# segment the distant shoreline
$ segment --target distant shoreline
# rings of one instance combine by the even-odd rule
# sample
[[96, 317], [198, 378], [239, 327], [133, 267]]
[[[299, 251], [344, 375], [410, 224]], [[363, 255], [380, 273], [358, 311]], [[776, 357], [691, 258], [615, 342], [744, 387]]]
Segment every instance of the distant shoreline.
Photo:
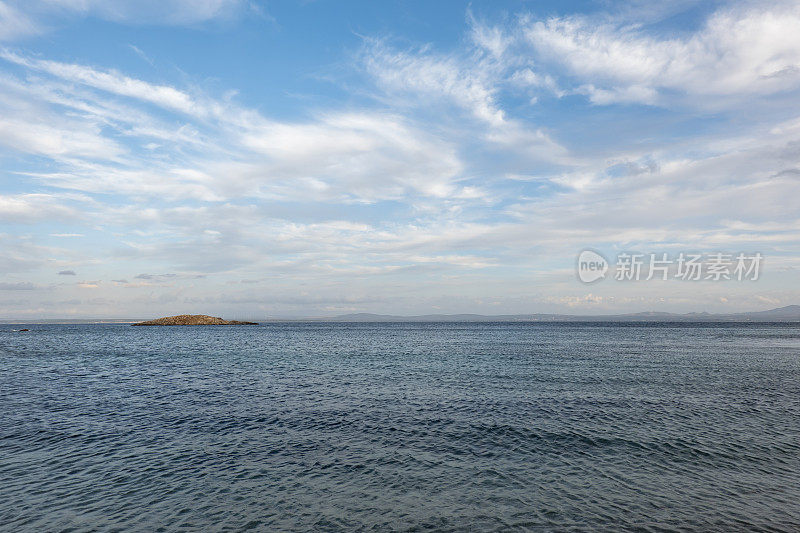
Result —
[[[603, 322], [638, 323], [791, 323], [800, 322], [800, 305], [791, 305], [765, 311], [728, 314], [692, 313], [685, 314], [652, 312], [621, 314], [595, 315], [531, 314], [507, 315], [448, 314], [411, 315], [409, 316], [362, 313], [327, 317], [276, 317], [247, 319], [247, 321], [266, 323], [302, 322], [321, 323], [469, 323], [580, 323]], [[89, 324], [122, 325], [140, 322], [144, 319], [0, 319], [0, 324]]]

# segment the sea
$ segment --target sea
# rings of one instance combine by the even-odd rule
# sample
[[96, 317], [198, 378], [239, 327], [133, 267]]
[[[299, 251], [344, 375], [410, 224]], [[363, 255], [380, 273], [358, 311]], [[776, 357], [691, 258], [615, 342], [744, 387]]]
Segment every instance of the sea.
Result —
[[682, 323], [360, 323], [288, 322], [246, 326], [133, 327], [122, 324], [0, 324], [0, 530], [13, 532], [88, 531], [756, 531], [800, 531], [800, 324]]

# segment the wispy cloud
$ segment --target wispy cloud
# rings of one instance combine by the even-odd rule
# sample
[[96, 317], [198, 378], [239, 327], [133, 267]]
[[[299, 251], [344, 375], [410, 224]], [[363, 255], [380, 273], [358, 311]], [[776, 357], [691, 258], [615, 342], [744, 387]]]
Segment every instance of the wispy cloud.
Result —
[[778, 3], [771, 6], [725, 8], [713, 14], [701, 28], [688, 36], [674, 37], [655, 37], [640, 26], [609, 22], [603, 23], [585, 16], [556, 17], [545, 20], [522, 19], [521, 28], [526, 42], [537, 59], [562, 67], [564, 74], [579, 84], [574, 90], [587, 94], [596, 105], [620, 102], [659, 103], [671, 90], [690, 95], [710, 97], [770, 94], [796, 88], [800, 75], [800, 45], [794, 37], [800, 29], [800, 10], [797, 3]]
[[33, 290], [37, 288], [33, 283], [27, 282], [18, 282], [14, 283], [10, 282], [0, 282], [0, 290], [4, 291], [17, 290]]
[[141, 0], [137, 1], [123, 0], [2, 0], [0, 4], [0, 41], [6, 41], [41, 33], [50, 26], [65, 24], [63, 19], [92, 16], [119, 23], [138, 25], [196, 25], [215, 20], [232, 20], [252, 10], [246, 0]]
[[[800, 232], [794, 199], [800, 194], [800, 118], [785, 113], [740, 113], [733, 129], [730, 113], [792, 95], [800, 86], [791, 65], [800, 63], [794, 29], [799, 19], [795, 6], [779, 5], [720, 9], [696, 28], [673, 35], [604, 15], [539, 18], [527, 13], [487, 23], [467, 13], [462, 40], [450, 47], [366, 37], [346, 75], [358, 78], [357, 97], [277, 115], [228, 93], [217, 94], [183, 73], [177, 82], [156, 69], [108, 68], [81, 62], [58, 61], [17, 49], [0, 50], [0, 151], [9, 185], [0, 195], [2, 283], [54, 288], [33, 293], [31, 308], [42, 309], [54, 301], [85, 301], [88, 288], [105, 302], [81, 307], [88, 315], [117, 306], [138, 313], [203, 303], [271, 312], [334, 309], [417, 311], [480, 309], [485, 312], [632, 307], [658, 301], [666, 293], [655, 287], [614, 295], [610, 289], [575, 287], [571, 268], [575, 252], [585, 246], [619, 249], [755, 249], [772, 254], [786, 277], [798, 263]], [[738, 299], [716, 287], [675, 288], [676, 307], [696, 298], [739, 305], [785, 299], [775, 284], [743, 289]], [[128, 5], [85, 3], [55, 8], [118, 20], [143, 21], [151, 15], [127, 13]], [[175, 15], [174, 22], [190, 24], [240, 8], [237, 2], [208, 2], [194, 16]], [[658, 104], [661, 114], [654, 119], [640, 104]], [[188, 9], [188, 3], [166, 2], [163, 9]], [[76, 270], [88, 281], [64, 283]], [[697, 130], [696, 114], [710, 117]]]
[[21, 37], [29, 36], [39, 33], [41, 30], [38, 24], [31, 18], [8, 1], [4, 0], [0, 0], [0, 42], [5, 41], [9, 41]]
[[143, 51], [138, 47], [132, 44], [128, 44], [128, 47], [139, 57], [146, 62], [152, 66], [154, 66], [154, 61]]
[[[430, 102], [443, 101], [456, 104], [466, 110], [478, 119], [494, 126], [502, 125], [506, 119], [505, 114], [496, 101], [497, 88], [492, 85], [492, 64], [484, 58], [468, 58], [461, 55], [451, 56], [433, 53], [425, 47], [403, 51], [392, 50], [383, 40], [368, 41], [363, 58], [366, 67], [382, 88], [388, 91], [392, 97], [413, 96], [417, 104]], [[473, 62], [470, 67], [464, 68], [467, 61]]]
[[130, 97], [189, 115], [198, 116], [202, 118], [208, 116], [210, 110], [198, 103], [188, 94], [169, 86], [152, 84], [127, 76], [115, 71], [103, 71], [80, 65], [24, 57], [7, 50], [3, 50], [0, 55], [4, 59], [32, 70], [41, 71], [65, 80], [81, 83], [94, 88], [121, 96]]
[[42, 0], [40, 3], [53, 9], [68, 10], [85, 15], [94, 15], [114, 21], [139, 24], [143, 23], [175, 25], [194, 24], [218, 18], [231, 18], [241, 13], [248, 4], [243, 0], [143, 0], [132, 2], [128, 0]]
[[58, 195], [48, 194], [18, 194], [16, 195], [0, 195], [0, 219], [6, 222], [25, 223], [32, 223], [44, 220], [76, 220], [82, 218], [82, 214], [76, 207], [67, 205], [59, 200]]

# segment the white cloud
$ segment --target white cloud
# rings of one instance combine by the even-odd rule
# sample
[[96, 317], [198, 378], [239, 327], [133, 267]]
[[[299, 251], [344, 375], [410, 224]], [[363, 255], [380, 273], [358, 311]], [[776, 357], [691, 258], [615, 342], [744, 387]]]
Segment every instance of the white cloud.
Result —
[[404, 52], [393, 50], [381, 41], [370, 41], [363, 57], [365, 67], [383, 89], [396, 96], [411, 96], [425, 100], [432, 98], [445, 99], [467, 110], [475, 117], [491, 125], [501, 125], [505, 120], [504, 112], [496, 103], [496, 88], [492, 86], [488, 63], [473, 59], [473, 61], [456, 56], [450, 57], [432, 53], [424, 48]]
[[702, 28], [687, 37], [666, 38], [653, 36], [638, 26], [625, 26], [587, 17], [552, 18], [545, 21], [527, 20], [523, 22], [525, 38], [537, 57], [550, 64], [563, 67], [567, 74], [583, 82], [578, 92], [587, 92], [595, 103], [631, 102], [654, 103], [659, 92], [672, 90], [694, 95], [710, 96], [765, 95], [796, 88], [800, 75], [800, 42], [796, 37], [800, 31], [800, 7], [795, 3], [779, 3], [769, 6], [721, 10], [713, 14]]
[[780, 134], [752, 137], [748, 142], [722, 143], [711, 141], [695, 146], [697, 151], [707, 153], [706, 157], [680, 158], [663, 153], [644, 165], [632, 160], [625, 174], [610, 176], [601, 168], [579, 170], [571, 174], [554, 176], [549, 179], [568, 189], [558, 195], [518, 202], [510, 211], [524, 227], [536, 228], [537, 242], [551, 248], [616, 245], [716, 249], [743, 246], [749, 249], [796, 247], [800, 241], [800, 226], [796, 225], [797, 212], [793, 198], [800, 193], [799, 169], [800, 163], [796, 148], [800, 135], [790, 137]]
[[[115, 22], [131, 24], [176, 25], [193, 25], [216, 19], [231, 19], [243, 13], [248, 4], [245, 0], [5, 0], [8, 17], [18, 22], [14, 27], [19, 27], [19, 21], [26, 21], [35, 27], [30, 17], [34, 16], [45, 19], [52, 17], [77, 16], [92, 16]], [[2, 2], [0, 4], [0, 21], [3, 20]], [[16, 32], [11, 37], [20, 35]]]
[[24, 13], [15, 7], [13, 4], [3, 0], [0, 0], [0, 42], [14, 39], [39, 33], [41, 28], [29, 17]]
[[264, 192], [284, 197], [294, 197], [290, 187], [297, 187], [298, 193], [318, 197], [364, 200], [398, 198], [411, 193], [443, 198], [458, 191], [452, 180], [461, 172], [461, 164], [452, 146], [408, 125], [401, 117], [381, 114], [349, 113], [320, 116], [317, 121], [305, 124], [272, 123], [244, 132], [242, 141], [245, 146], [267, 158], [263, 164], [249, 169], [249, 173], [261, 173], [260, 177], [252, 176], [261, 182]]
[[[502, 150], [511, 151], [529, 163], [545, 161], [565, 161], [566, 151], [542, 129], [509, 117], [498, 101], [506, 87], [533, 84], [558, 92], [554, 79], [545, 75], [539, 77], [529, 68], [520, 68], [519, 61], [505, 57], [506, 38], [499, 35], [498, 30], [473, 23], [475, 45], [465, 53], [437, 54], [425, 47], [401, 51], [390, 48], [384, 41], [368, 41], [360, 58], [369, 74], [383, 93], [383, 101], [392, 106], [405, 107], [410, 115], [419, 115], [421, 119], [454, 138], [463, 137], [461, 141], [480, 139]], [[454, 118], [451, 109], [466, 111], [468, 125], [465, 130], [465, 117]]]
[[435, 105], [443, 101], [464, 109], [489, 126], [500, 127], [512, 120], [501, 104], [504, 97], [526, 89], [533, 91], [529, 101], [535, 106], [538, 92], [547, 91], [560, 98], [568, 94], [586, 94], [593, 104], [634, 103], [665, 105], [679, 96], [701, 98], [705, 107], [742, 103], [742, 97], [773, 94], [797, 89], [800, 78], [800, 41], [794, 37], [800, 32], [800, 5], [795, 2], [780, 2], [756, 7], [748, 4], [718, 10], [710, 16], [702, 27], [691, 33], [672, 36], [656, 33], [641, 24], [630, 24], [630, 14], [616, 19], [607, 15], [554, 17], [544, 20], [524, 15], [505, 25], [490, 25], [470, 17], [472, 47], [447, 54], [434, 52], [428, 47], [394, 50], [383, 41], [368, 41], [363, 60], [368, 71], [391, 99], [412, 98], [417, 105]]
[[525, 87], [544, 88], [549, 90], [557, 96], [561, 97], [567, 93], [560, 89], [554, 77], [549, 74], [538, 73], [527, 67], [514, 72], [509, 79], [510, 83]]
[[[528, 19], [509, 27], [472, 25], [464, 47], [447, 53], [428, 47], [391, 48], [382, 41], [369, 41], [360, 56], [370, 76], [364, 88], [376, 96], [358, 106], [306, 110], [301, 118], [276, 120], [256, 110], [191, 87], [135, 78], [117, 70], [48, 60], [6, 50], [1, 54], [19, 76], [0, 75], [0, 143], [6, 178], [19, 186], [0, 197], [0, 220], [20, 224], [50, 224], [38, 234], [0, 235], [0, 272], [33, 272], [39, 285], [58, 282], [68, 309], [138, 309], [148, 313], [184, 302], [250, 304], [280, 312], [273, 302], [340, 308], [392, 304], [418, 311], [427, 306], [528, 306], [622, 306], [605, 288], [590, 295], [571, 286], [573, 254], [583, 246], [634, 246], [668, 251], [682, 247], [754, 249], [783, 258], [790, 269], [800, 240], [796, 203], [800, 162], [800, 120], [784, 116], [779, 124], [767, 117], [758, 129], [742, 125], [735, 132], [682, 133], [677, 141], [654, 134], [646, 143], [620, 148], [613, 139], [599, 148], [568, 150], [553, 138], [568, 137], [573, 117], [536, 109], [538, 116], [552, 119], [546, 129], [518, 110], [537, 97], [585, 94], [595, 103], [634, 102], [663, 103], [666, 92], [707, 95], [773, 94], [784, 86], [756, 76], [770, 50], [777, 53], [776, 68], [790, 60], [791, 45], [778, 36], [749, 52], [735, 37], [713, 29], [715, 19], [729, 32], [741, 31], [725, 15], [768, 27], [766, 9], [716, 14], [704, 28], [678, 39], [655, 38], [644, 29], [566, 18], [541, 23], [538, 43], [522, 32], [538, 27]], [[756, 57], [722, 71], [702, 51]], [[79, 272], [88, 291], [54, 276], [66, 266]], [[638, 299], [627, 293], [625, 306], [658, 301], [659, 289]], [[590, 140], [610, 136], [594, 121], [581, 138]], [[591, 47], [596, 65], [581, 64], [581, 47]], [[718, 74], [726, 83], [704, 87], [697, 80]], [[102, 303], [84, 305], [86, 292], [109, 297]], [[731, 296], [715, 289], [703, 297], [715, 302]], [[562, 45], [577, 52], [545, 56]], [[263, 280], [258, 286], [241, 287], [240, 279]], [[23, 308], [46, 309], [45, 297]], [[631, 127], [653, 128], [628, 115]], [[234, 280], [242, 291], [220, 292]], [[65, 248], [37, 245], [41, 238]], [[83, 239], [50, 238], [85, 234]], [[675, 298], [691, 298], [689, 288]]]
[[51, 123], [44, 121], [31, 122], [21, 118], [0, 117], [0, 144], [20, 152], [54, 157], [65, 156], [77, 156], [111, 158], [120, 153], [121, 148], [112, 141], [100, 135], [96, 128], [81, 123], [77, 129], [70, 129], [69, 122], [63, 121], [60, 127], [55, 124], [56, 120]]
[[136, 46], [132, 44], [128, 44], [128, 47], [139, 57], [150, 65], [154, 67], [154, 61], [142, 50]]
[[[121, 193], [140, 196], [163, 195], [172, 199], [185, 196], [216, 202], [237, 195], [290, 199], [331, 199], [366, 202], [399, 198], [409, 194], [437, 197], [464, 196], [454, 181], [463, 167], [452, 145], [418, 129], [399, 115], [371, 112], [328, 113], [302, 123], [270, 121], [257, 112], [203, 94], [196, 97], [170, 86], [153, 84], [112, 71], [103, 71], [87, 66], [27, 58], [5, 50], [0, 56], [31, 71], [47, 74], [48, 78], [23, 82], [8, 78], [0, 81], [16, 97], [7, 103], [9, 118], [0, 119], [0, 144], [21, 152], [46, 155], [60, 160], [63, 166], [55, 171], [29, 173], [49, 185], [91, 192]], [[140, 106], [144, 103], [152, 103], [186, 121], [177, 131], [162, 124], [161, 114]], [[142, 149], [159, 152], [160, 143], [167, 144], [166, 158], [148, 157], [145, 161], [133, 154], [140, 139]], [[133, 142], [117, 143], [120, 137], [101, 133], [101, 127], [110, 127]], [[66, 106], [76, 111], [68, 121], [54, 107]]]
[[50, 1], [61, 7], [67, 6], [77, 11], [87, 14], [92, 14], [118, 22], [161, 24], [194, 24], [217, 18], [229, 18], [240, 13], [246, 3], [242, 0], [69, 0], [65, 2], [61, 0], [54, 2]]
[[65, 80], [81, 83], [91, 87], [119, 95], [134, 98], [189, 115], [196, 115], [202, 118], [209, 114], [209, 110], [198, 103], [188, 94], [169, 86], [152, 84], [123, 75], [115, 71], [103, 71], [80, 65], [38, 59], [26, 58], [6, 50], [1, 50], [0, 57], [6, 60], [31, 69], [41, 71]]
[[16, 195], [0, 195], [0, 220], [5, 222], [22, 223], [31, 223], [43, 221], [79, 219], [83, 217], [77, 209], [66, 205], [56, 196], [48, 194], [18, 194]]

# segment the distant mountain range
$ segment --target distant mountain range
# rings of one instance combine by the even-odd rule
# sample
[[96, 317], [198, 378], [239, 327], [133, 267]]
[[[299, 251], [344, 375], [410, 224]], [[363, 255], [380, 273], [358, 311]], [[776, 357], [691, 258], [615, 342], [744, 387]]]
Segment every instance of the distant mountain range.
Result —
[[[548, 314], [483, 315], [477, 314], [431, 314], [410, 316], [366, 313], [348, 314], [331, 317], [311, 317], [257, 319], [262, 322], [281, 322], [285, 321], [298, 322], [604, 322], [782, 322], [800, 322], [800, 305], [790, 305], [765, 311], [727, 314], [693, 313], [682, 314], [659, 312], [649, 312], [622, 314], [588, 315]], [[126, 319], [0, 319], [0, 323], [5, 324], [65, 323], [128, 324], [140, 320]]]
[[461, 314], [436, 314], [409, 316], [361, 313], [344, 315], [316, 320], [343, 322], [598, 322], [602, 321], [625, 322], [745, 322], [800, 322], [800, 305], [791, 305], [765, 311], [728, 314], [692, 313], [682, 314], [659, 312], [648, 312], [625, 314], [591, 315], [543, 314], [499, 315]]

